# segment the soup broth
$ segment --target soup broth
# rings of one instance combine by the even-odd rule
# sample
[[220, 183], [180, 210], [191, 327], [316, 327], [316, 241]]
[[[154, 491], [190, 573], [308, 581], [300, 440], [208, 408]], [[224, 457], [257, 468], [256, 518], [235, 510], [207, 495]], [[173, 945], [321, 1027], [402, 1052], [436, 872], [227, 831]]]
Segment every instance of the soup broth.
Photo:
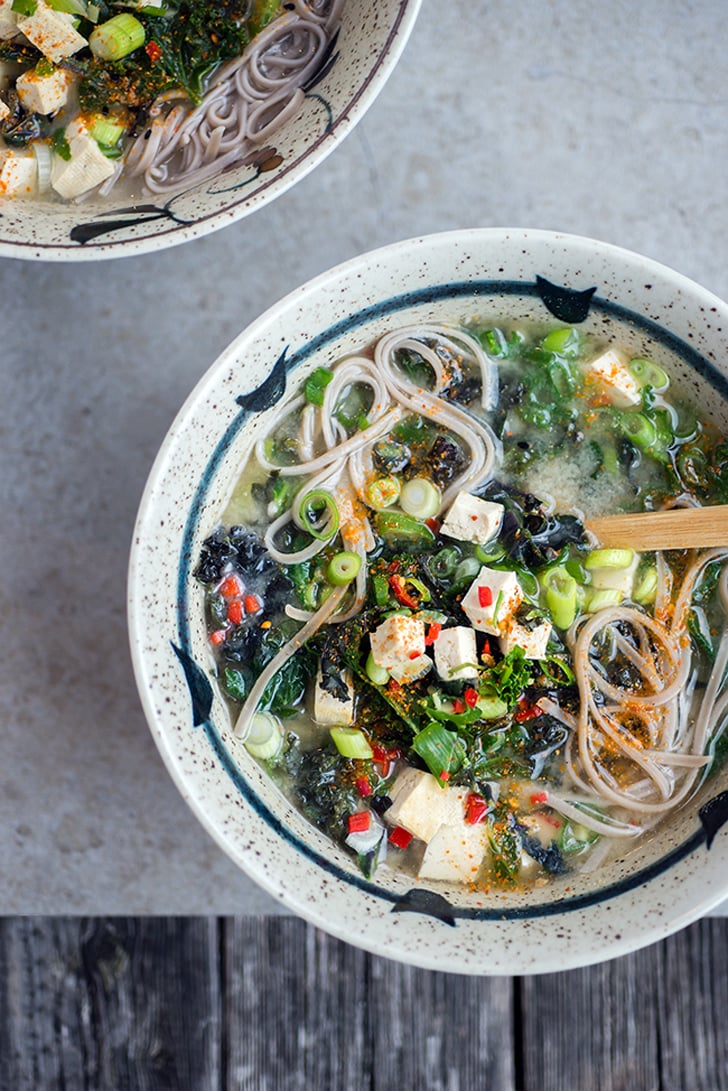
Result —
[[409, 869], [424, 880], [487, 887], [538, 884], [578, 869], [594, 869], [615, 851], [625, 851], [689, 798], [720, 759], [728, 696], [721, 690], [728, 660], [728, 551], [645, 553], [601, 547], [583, 527], [590, 515], [728, 502], [728, 445], [716, 426], [676, 395], [662, 363], [573, 328], [522, 324], [462, 328], [428, 325], [392, 330], [366, 349], [315, 370], [279, 403], [250, 453], [220, 527], [205, 541], [195, 575], [204, 584], [208, 629], [218, 684], [228, 702], [235, 736], [263, 764], [305, 816], [351, 852], [368, 877], [380, 866]]

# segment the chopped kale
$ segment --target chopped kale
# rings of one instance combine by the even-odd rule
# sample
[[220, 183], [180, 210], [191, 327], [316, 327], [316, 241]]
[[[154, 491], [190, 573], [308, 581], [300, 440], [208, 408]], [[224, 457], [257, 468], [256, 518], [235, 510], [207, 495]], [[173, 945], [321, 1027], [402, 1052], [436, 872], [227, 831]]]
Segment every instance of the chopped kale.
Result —
[[221, 528], [203, 542], [199, 562], [193, 574], [200, 582], [213, 585], [222, 579], [228, 565], [232, 564], [236, 568], [244, 575], [250, 576], [272, 571], [278, 568], [258, 536], [244, 527], [234, 525], [228, 532]]
[[519, 839], [523, 850], [529, 855], [548, 872], [555, 875], [562, 874], [567, 870], [562, 853], [557, 844], [553, 841], [547, 846], [543, 846], [538, 838], [530, 834], [527, 828], [516, 820], [515, 816], [509, 815], [509, 821], [512, 829]]
[[306, 817], [322, 830], [328, 833], [338, 841], [342, 841], [346, 835], [346, 819], [349, 814], [360, 807], [361, 801], [353, 786], [352, 780], [353, 762], [343, 756], [333, 747], [320, 748], [302, 752], [298, 746], [289, 747], [283, 758], [286, 770], [293, 776], [294, 788], [298, 804]]
[[439, 435], [434, 441], [429, 450], [427, 461], [430, 474], [433, 480], [438, 486], [443, 487], [462, 471], [467, 461], [465, 454], [460, 446], [443, 435]]
[[566, 545], [587, 546], [587, 539], [582, 522], [576, 516], [547, 514], [542, 503], [532, 494], [520, 492], [493, 480], [481, 491], [484, 498], [504, 505], [505, 509], [500, 535], [500, 539], [512, 560], [532, 571], [555, 562]]

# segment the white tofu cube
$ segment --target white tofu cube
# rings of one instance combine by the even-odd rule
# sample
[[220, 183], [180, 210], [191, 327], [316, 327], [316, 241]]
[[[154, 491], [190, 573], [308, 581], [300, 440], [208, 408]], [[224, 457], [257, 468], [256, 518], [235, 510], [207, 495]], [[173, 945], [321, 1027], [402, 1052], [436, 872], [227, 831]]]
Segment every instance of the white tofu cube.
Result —
[[477, 630], [496, 635], [504, 632], [510, 619], [522, 602], [523, 596], [516, 575], [511, 572], [493, 570], [483, 566], [463, 598], [461, 605], [472, 626]]
[[527, 622], [522, 622], [512, 616], [499, 640], [501, 650], [505, 656], [517, 646], [521, 647], [527, 659], [543, 659], [546, 654], [546, 649], [552, 629], [552, 623], [545, 619], [541, 620], [534, 625]]
[[19, 33], [17, 18], [17, 14], [12, 9], [13, 0], [0, 0], [0, 40], [10, 40], [16, 37]]
[[476, 678], [478, 674], [477, 665], [477, 652], [475, 630], [465, 626], [457, 626], [442, 630], [433, 643], [435, 664], [439, 677], [446, 681]]
[[65, 160], [58, 155], [54, 155], [51, 174], [51, 185], [60, 196], [71, 199], [98, 185], [113, 174], [116, 167], [116, 163], [103, 155], [96, 142], [85, 130], [69, 125], [66, 132], [72, 158]]
[[485, 545], [499, 533], [503, 518], [504, 508], [501, 504], [485, 500], [465, 492], [459, 492], [441, 525], [440, 532], [456, 539]]
[[419, 871], [419, 877], [425, 879], [467, 883], [475, 881], [489, 852], [488, 832], [487, 823], [469, 824], [463, 822], [458, 825], [442, 825], [427, 846]]
[[6, 103], [0, 98], [0, 122], [6, 118], [10, 115], [10, 110]]
[[613, 404], [623, 408], [639, 404], [641, 400], [640, 388], [629, 371], [625, 357], [613, 349], [609, 349], [593, 360], [585, 364], [585, 372], [587, 381], [592, 381], [608, 394]]
[[635, 552], [629, 565], [623, 568], [605, 567], [592, 570], [591, 575], [591, 585], [597, 589], [611, 589], [619, 591], [625, 597], [631, 597], [633, 589], [634, 577], [641, 556]]
[[400, 683], [410, 681], [422, 676], [431, 669], [432, 662], [425, 654], [425, 625], [423, 620], [406, 615], [394, 614], [381, 623], [370, 636], [371, 652], [375, 663], [388, 671], [393, 678]]
[[352, 724], [354, 716], [354, 696], [352, 672], [348, 669], [343, 671], [341, 676], [347, 690], [348, 696], [346, 700], [341, 700], [333, 694], [323, 688], [321, 684], [322, 674], [319, 666], [314, 688], [314, 709], [313, 718], [319, 724], [327, 726], [348, 726]]
[[0, 152], [0, 197], [10, 197], [31, 196], [35, 193], [37, 185], [37, 162], [32, 152], [25, 153], [8, 149]]
[[73, 17], [67, 13], [56, 11], [42, 0], [37, 0], [37, 6], [32, 16], [18, 16], [18, 28], [27, 39], [49, 59], [55, 63], [74, 54], [88, 45], [86, 39], [78, 33], [73, 25]]
[[66, 104], [71, 80], [71, 74], [65, 70], [59, 68], [46, 75], [39, 75], [35, 69], [29, 70], [18, 77], [16, 83], [16, 89], [21, 102], [29, 112], [50, 115], [55, 113]]
[[391, 826], [402, 826], [414, 836], [426, 842], [430, 841], [442, 825], [455, 825], [464, 822], [464, 809], [467, 790], [441, 786], [432, 774], [408, 767], [400, 773], [390, 793], [392, 805], [384, 814], [385, 821]]

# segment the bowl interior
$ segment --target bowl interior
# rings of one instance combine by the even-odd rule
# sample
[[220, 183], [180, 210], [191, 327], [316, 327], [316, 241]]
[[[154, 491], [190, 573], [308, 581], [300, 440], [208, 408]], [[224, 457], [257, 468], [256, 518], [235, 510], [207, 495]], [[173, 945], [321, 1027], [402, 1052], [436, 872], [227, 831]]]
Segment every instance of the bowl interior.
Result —
[[[203, 540], [219, 523], [247, 452], [264, 425], [283, 383], [296, 385], [307, 372], [371, 341], [386, 330], [414, 322], [554, 321], [554, 307], [584, 306], [575, 292], [596, 288], [580, 327], [619, 342], [666, 365], [685, 397], [726, 431], [728, 427], [727, 307], [684, 278], [637, 256], [589, 241], [538, 232], [474, 231], [413, 240], [355, 260], [294, 293], [243, 333], [209, 371], [181, 412], [155, 465], [140, 513], [130, 579], [131, 630], [136, 669], [152, 730], [172, 773], [198, 815], [233, 858], [286, 904], [337, 935], [394, 957], [465, 972], [531, 972], [590, 962], [646, 943], [702, 912], [727, 892], [720, 878], [727, 848], [718, 836], [708, 852], [699, 810], [728, 787], [728, 769], [712, 775], [694, 798], [649, 838], [591, 874], [571, 875], [529, 892], [473, 892], [464, 887], [428, 884], [426, 889], [403, 874], [381, 867], [371, 881], [363, 879], [353, 860], [304, 820], [231, 733], [228, 709], [210, 677], [212, 662], [204, 626], [202, 589], [191, 576]], [[543, 283], [570, 290], [555, 296]]]
[[243, 217], [280, 195], [320, 163], [354, 126], [382, 88], [403, 49], [422, 0], [372, 0], [366, 6], [351, 2], [344, 5], [340, 27], [317, 75], [310, 77], [299, 113], [275, 131], [251, 161], [195, 186], [159, 196], [113, 190], [107, 198], [93, 196], [76, 203], [44, 198], [0, 200], [0, 256], [48, 260], [88, 260], [143, 253], [199, 237]]

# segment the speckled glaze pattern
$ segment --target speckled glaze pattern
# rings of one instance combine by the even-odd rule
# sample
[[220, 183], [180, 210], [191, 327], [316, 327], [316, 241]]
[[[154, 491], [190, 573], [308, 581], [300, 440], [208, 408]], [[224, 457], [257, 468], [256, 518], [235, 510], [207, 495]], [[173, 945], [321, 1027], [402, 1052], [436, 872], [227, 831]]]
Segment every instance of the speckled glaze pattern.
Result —
[[152, 733], [175, 783], [199, 819], [238, 865], [286, 906], [332, 934], [376, 953], [428, 968], [474, 974], [538, 973], [585, 965], [622, 954], [666, 936], [709, 910], [728, 894], [728, 828], [718, 829], [709, 849], [698, 811], [728, 789], [728, 769], [720, 772], [649, 842], [591, 875], [565, 877], [528, 893], [478, 892], [436, 883], [423, 890], [417, 881], [384, 867], [368, 882], [353, 861], [299, 815], [231, 733], [228, 713], [214, 682], [203, 617], [202, 588], [190, 577], [203, 540], [218, 523], [246, 452], [264, 425], [269, 409], [253, 412], [255, 390], [271, 405], [284, 377], [289, 384], [393, 327], [416, 320], [461, 323], [477, 320], [549, 318], [536, 277], [582, 292], [595, 287], [583, 328], [625, 340], [638, 353], [669, 361], [675, 384], [718, 424], [728, 429], [728, 306], [683, 276], [638, 255], [590, 239], [533, 230], [484, 229], [455, 232], [405, 241], [357, 258], [322, 275], [271, 308], [232, 343], [198, 384], [175, 420], [152, 469], [135, 529], [129, 577], [130, 640], [138, 686]]
[[275, 147], [262, 148], [258, 161], [225, 172], [216, 178], [161, 199], [140, 195], [136, 199], [113, 192], [108, 198], [91, 198], [78, 204], [42, 199], [0, 199], [0, 256], [49, 261], [93, 260], [139, 254], [175, 245], [226, 226], [260, 208], [302, 179], [340, 143], [376, 98], [400, 56], [415, 20], [422, 0], [348, 0], [331, 54], [320, 77], [307, 93], [298, 115], [274, 134]]

